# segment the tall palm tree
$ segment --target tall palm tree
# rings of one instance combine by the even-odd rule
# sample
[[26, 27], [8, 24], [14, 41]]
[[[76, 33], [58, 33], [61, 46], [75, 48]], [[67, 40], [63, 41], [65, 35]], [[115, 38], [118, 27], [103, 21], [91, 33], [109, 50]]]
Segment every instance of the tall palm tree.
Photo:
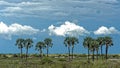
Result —
[[99, 43], [99, 44], [101, 51], [101, 56], [103, 59], [103, 51], [102, 53], [103, 49], [103, 45], [105, 44], [104, 41], [104, 37], [98, 37], [97, 40]]
[[90, 49], [91, 40], [93, 40], [92, 37], [86, 37], [83, 42], [83, 46], [86, 48], [88, 48], [88, 61], [89, 61]]
[[32, 47], [33, 46], [33, 42], [32, 39], [29, 38], [24, 41], [24, 46], [26, 49], [26, 61], [27, 59], [28, 53], [28, 49]]
[[20, 38], [16, 40], [16, 44], [14, 45], [17, 45], [21, 52], [20, 55], [22, 59], [22, 50], [24, 46], [24, 39]]
[[106, 59], [108, 59], [108, 55], [107, 57], [108, 51], [108, 47], [113, 45], [113, 42], [111, 37], [107, 36], [105, 37], [104, 38], [104, 39], [106, 47], [106, 52], [105, 50], [106, 54]]
[[71, 37], [72, 49], [72, 58], [73, 60], [73, 56], [74, 46], [75, 45], [79, 43], [78, 38], [74, 37]]
[[36, 47], [36, 50], [40, 51], [40, 57], [42, 57], [42, 49], [44, 49], [46, 47], [44, 42], [41, 41], [37, 43], [35, 47]]
[[70, 37], [67, 37], [64, 39], [64, 43], [67, 48], [68, 46], [68, 52], [69, 62], [70, 60], [70, 49], [71, 43], [70, 39], [71, 41]]
[[53, 46], [52, 39], [50, 38], [46, 38], [44, 41], [44, 42], [46, 46], [47, 53], [47, 57], [48, 57], [49, 47], [52, 47]]

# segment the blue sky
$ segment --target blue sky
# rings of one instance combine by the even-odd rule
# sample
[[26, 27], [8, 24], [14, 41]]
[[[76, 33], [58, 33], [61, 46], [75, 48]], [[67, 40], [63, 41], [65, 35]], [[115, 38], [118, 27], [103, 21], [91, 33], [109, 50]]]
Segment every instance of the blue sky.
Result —
[[[85, 36], [91, 36], [95, 38], [99, 36], [110, 36], [113, 38], [114, 46], [110, 47], [109, 53], [114, 54], [119, 54], [120, 52], [120, 43], [119, 45], [120, 39], [120, 23], [119, 25], [120, 19], [120, 1], [118, 0], [11, 0], [0, 0], [0, 53], [18, 53], [20, 52], [15, 45], [16, 39], [21, 37], [24, 38], [32, 38], [35, 46], [36, 42], [41, 41], [48, 37], [52, 38], [53, 40], [54, 45], [53, 48], [50, 48], [50, 53], [67, 53], [67, 49], [63, 44], [64, 37], [69, 36], [75, 36], [79, 38], [79, 44], [75, 46], [75, 53], [87, 53], [87, 49], [83, 48], [82, 43]], [[34, 48], [35, 47], [31, 48], [29, 52], [32, 53], [39, 53], [33, 49], [36, 49]], [[46, 53], [46, 51], [43, 52]]]

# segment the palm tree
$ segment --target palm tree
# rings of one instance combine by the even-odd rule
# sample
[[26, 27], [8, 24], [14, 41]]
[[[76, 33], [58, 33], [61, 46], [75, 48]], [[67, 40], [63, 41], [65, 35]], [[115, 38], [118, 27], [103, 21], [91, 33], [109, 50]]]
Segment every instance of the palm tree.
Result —
[[90, 49], [93, 53], [92, 58], [93, 62], [94, 60], [94, 52], [97, 51], [97, 60], [98, 58], [98, 52], [99, 46], [99, 42], [94, 39], [90, 41], [92, 42], [91, 43], [90, 46], [91, 44]]
[[26, 61], [27, 59], [28, 53], [28, 49], [32, 47], [33, 45], [32, 46], [33, 42], [31, 38], [30, 40], [29, 38], [24, 41], [24, 46], [26, 49]]
[[75, 37], [71, 37], [72, 49], [72, 60], [73, 58], [73, 57], [74, 45], [78, 44], [79, 42], [77, 38]]
[[90, 50], [90, 46], [92, 38], [90, 37], [86, 37], [83, 42], [83, 46], [86, 48], [88, 48], [88, 61], [89, 63], [89, 58]]
[[71, 44], [70, 37], [66, 37], [64, 40], [64, 43], [67, 48], [68, 46], [68, 52], [69, 62], [70, 60], [70, 48]]
[[107, 57], [108, 51], [108, 47], [113, 45], [113, 42], [111, 37], [107, 36], [105, 37], [104, 38], [104, 39], [106, 47], [106, 52], [105, 50], [106, 54], [106, 59], [108, 59], [108, 55]]
[[52, 39], [50, 38], [46, 38], [44, 41], [44, 42], [46, 46], [47, 54], [47, 58], [48, 56], [49, 47], [52, 47], [53, 43], [52, 44]]
[[96, 39], [95, 48], [95, 49], [97, 53], [96, 56], [97, 54], [97, 61], [98, 59], [98, 53], [99, 49], [100, 45], [99, 47], [99, 43]]
[[44, 49], [46, 47], [44, 42], [41, 41], [37, 43], [36, 46], [36, 50], [40, 51], [40, 57], [42, 57], [42, 49]]
[[21, 52], [20, 55], [22, 59], [22, 50], [24, 46], [24, 39], [20, 38], [16, 40], [16, 44], [14, 45], [17, 45]]
[[99, 43], [99, 44], [101, 51], [101, 56], [103, 59], [103, 51], [102, 53], [103, 49], [104, 41], [104, 37], [98, 37], [97, 40]]

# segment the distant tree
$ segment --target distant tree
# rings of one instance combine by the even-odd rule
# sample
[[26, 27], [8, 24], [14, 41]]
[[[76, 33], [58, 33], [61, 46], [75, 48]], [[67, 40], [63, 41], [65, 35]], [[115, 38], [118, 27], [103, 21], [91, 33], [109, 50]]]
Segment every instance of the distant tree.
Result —
[[27, 59], [28, 53], [28, 49], [32, 47], [33, 46], [33, 42], [32, 39], [29, 38], [24, 41], [24, 46], [26, 49], [26, 61]]
[[19, 50], [20, 48], [21, 54], [20, 52], [21, 59], [22, 57], [22, 50], [24, 46], [24, 39], [20, 38], [16, 40], [16, 44], [14, 45], [18, 46]]
[[46, 46], [47, 53], [47, 57], [48, 57], [49, 47], [52, 47], [53, 46], [52, 39], [50, 38], [46, 38], [44, 41], [44, 42]]
[[99, 43], [99, 44], [101, 51], [101, 56], [103, 59], [103, 45], [105, 44], [104, 41], [104, 37], [98, 37], [97, 40]]
[[88, 62], [89, 60], [90, 50], [91, 40], [93, 40], [92, 37], [86, 37], [83, 42], [83, 46], [86, 48], [88, 48]]
[[108, 53], [108, 47], [113, 45], [113, 42], [111, 37], [107, 36], [105, 38], [104, 36], [104, 40], [106, 47], [106, 59], [108, 59], [108, 55], [107, 57]]
[[72, 58], [73, 60], [73, 56], [74, 46], [75, 45], [79, 43], [78, 38], [74, 37], [71, 37], [72, 49]]
[[40, 57], [42, 57], [42, 49], [44, 49], [46, 47], [44, 42], [41, 41], [36, 44], [36, 48], [35, 49], [39, 51], [40, 51]]

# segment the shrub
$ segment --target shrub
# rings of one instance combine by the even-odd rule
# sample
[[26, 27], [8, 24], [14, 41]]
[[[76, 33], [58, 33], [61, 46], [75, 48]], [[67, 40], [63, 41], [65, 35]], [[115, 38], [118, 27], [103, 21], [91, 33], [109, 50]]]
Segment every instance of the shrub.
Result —
[[20, 57], [16, 54], [13, 54], [13, 57]]
[[36, 54], [31, 54], [30, 57], [40, 57], [40, 55]]
[[4, 58], [9, 58], [4, 54], [3, 55], [2, 53], [1, 58], [6, 59]]
[[63, 58], [59, 58], [61, 59], [58, 59], [58, 61], [65, 61], [67, 60]]
[[53, 63], [52, 59], [47, 57], [46, 57], [42, 59], [41, 60], [42, 65], [43, 64], [48, 63], [49, 64]]

